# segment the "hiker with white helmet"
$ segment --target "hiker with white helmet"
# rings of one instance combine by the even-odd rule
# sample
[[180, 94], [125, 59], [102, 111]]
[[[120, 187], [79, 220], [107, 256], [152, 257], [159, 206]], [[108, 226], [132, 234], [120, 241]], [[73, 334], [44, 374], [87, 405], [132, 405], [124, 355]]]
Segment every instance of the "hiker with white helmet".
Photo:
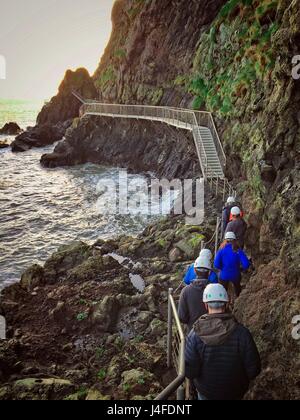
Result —
[[[198, 258], [188, 269], [188, 270], [185, 275], [183, 280], [186, 285], [190, 285], [193, 281], [197, 279], [197, 276], [195, 268], [197, 265]], [[202, 249], [200, 253], [199, 258], [205, 257], [209, 258], [212, 263], [213, 257], [213, 256], [212, 252], [208, 249]], [[209, 275], [209, 283], [218, 283], [218, 277], [216, 273], [212, 270]]]
[[238, 241], [242, 249], [244, 248], [245, 240], [245, 236], [248, 228], [246, 223], [242, 217], [242, 212], [240, 208], [238, 207], [233, 207], [231, 210], [232, 219], [234, 219], [232, 221], [228, 223], [225, 233], [225, 234], [229, 232], [234, 232], [236, 236], [237, 241]]
[[196, 276], [197, 276], [196, 280], [192, 283], [184, 288], [181, 293], [178, 312], [180, 321], [184, 324], [188, 325], [190, 331], [195, 322], [199, 319], [199, 317], [206, 313], [206, 309], [203, 303], [203, 294], [204, 290], [209, 283], [209, 276], [212, 269], [212, 264], [210, 255], [207, 252], [206, 255], [204, 254], [197, 259], [195, 265]]
[[233, 283], [237, 297], [241, 294], [241, 269], [248, 270], [251, 264], [249, 259], [241, 248], [237, 240], [236, 236], [234, 232], [227, 232], [225, 236], [225, 240], [222, 244], [216, 256], [214, 263], [216, 269], [220, 270], [219, 283], [224, 286], [227, 291], [230, 283]]
[[228, 224], [232, 219], [231, 210], [235, 207], [239, 207], [241, 210], [242, 208], [240, 204], [235, 197], [231, 196], [229, 197], [228, 198], [225, 207], [223, 208], [222, 215], [222, 227], [223, 233], [224, 235]]
[[227, 312], [229, 299], [226, 291], [222, 285], [208, 285], [203, 294], [203, 302], [208, 312], [197, 321], [187, 339], [185, 359], [186, 359], [186, 376], [193, 381], [198, 393], [199, 400], [242, 400], [249, 388], [250, 382], [260, 374], [261, 368], [261, 361], [257, 347], [249, 330], [237, 322], [233, 315]]

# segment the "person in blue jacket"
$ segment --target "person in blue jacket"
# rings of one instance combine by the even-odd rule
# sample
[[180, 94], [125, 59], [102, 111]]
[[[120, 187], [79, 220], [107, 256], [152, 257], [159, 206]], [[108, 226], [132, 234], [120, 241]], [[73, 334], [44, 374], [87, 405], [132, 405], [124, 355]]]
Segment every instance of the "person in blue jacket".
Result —
[[[195, 265], [197, 261], [193, 264], [189, 267], [187, 272], [184, 277], [184, 280], [183, 280], [186, 285], [190, 285], [192, 283], [197, 279], [197, 275], [195, 269]], [[203, 249], [200, 253], [199, 258], [204, 257], [209, 258], [212, 262], [213, 256], [209, 249]], [[218, 278], [217, 274], [213, 271], [211, 271], [208, 279], [209, 283], [216, 284], [218, 283]]]
[[214, 265], [216, 269], [220, 270], [219, 283], [224, 286], [227, 291], [228, 289], [229, 283], [232, 282], [234, 286], [237, 297], [241, 294], [241, 270], [247, 271], [251, 264], [249, 259], [240, 247], [237, 241], [235, 233], [231, 232], [227, 232], [225, 236], [225, 240], [221, 246], [216, 256], [215, 260]]

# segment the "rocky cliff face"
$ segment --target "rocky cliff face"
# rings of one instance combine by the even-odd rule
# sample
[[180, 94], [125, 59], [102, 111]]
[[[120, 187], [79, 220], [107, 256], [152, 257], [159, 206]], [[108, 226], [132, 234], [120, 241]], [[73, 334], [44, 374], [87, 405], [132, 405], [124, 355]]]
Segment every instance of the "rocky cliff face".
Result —
[[42, 156], [41, 163], [46, 167], [65, 166], [89, 162], [117, 167], [125, 167], [136, 173], [147, 172], [155, 173], [159, 177], [165, 177], [169, 179], [180, 179], [196, 177], [200, 169], [192, 135], [166, 126], [162, 124], [154, 124], [149, 121], [129, 121], [125, 119], [118, 120], [111, 118], [92, 117], [74, 121], [73, 125], [66, 133], [66, 139], [58, 144], [53, 153]]
[[111, 38], [100, 64], [94, 76], [95, 84], [103, 101], [118, 103], [142, 103], [155, 105], [162, 104], [169, 104], [173, 106], [185, 106], [191, 101], [192, 97], [188, 92], [183, 92], [181, 88], [185, 81], [185, 76], [190, 73], [200, 36], [208, 30], [211, 23], [219, 12], [221, 6], [225, 4], [227, 0], [203, 0], [195, 2], [188, 2], [181, 0], [154, 0], [150, 1], [136, 0], [116, 0], [112, 13], [113, 27]]

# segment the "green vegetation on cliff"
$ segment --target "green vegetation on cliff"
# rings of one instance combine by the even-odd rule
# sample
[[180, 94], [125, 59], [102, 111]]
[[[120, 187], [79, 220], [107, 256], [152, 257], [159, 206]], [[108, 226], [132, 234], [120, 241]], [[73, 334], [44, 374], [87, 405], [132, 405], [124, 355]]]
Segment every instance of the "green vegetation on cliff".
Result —
[[192, 94], [196, 95], [193, 106], [197, 110], [205, 105], [208, 110], [216, 112], [221, 116], [239, 116], [243, 109], [238, 105], [243, 101], [248, 101], [253, 91], [258, 91], [256, 84], [264, 83], [271, 78], [275, 65], [276, 53], [273, 48], [271, 38], [280, 27], [276, 20], [276, 13], [277, 1], [265, 0], [259, 3], [251, 0], [230, 0], [221, 10], [209, 32], [202, 35], [193, 65], [193, 77], [189, 89]]

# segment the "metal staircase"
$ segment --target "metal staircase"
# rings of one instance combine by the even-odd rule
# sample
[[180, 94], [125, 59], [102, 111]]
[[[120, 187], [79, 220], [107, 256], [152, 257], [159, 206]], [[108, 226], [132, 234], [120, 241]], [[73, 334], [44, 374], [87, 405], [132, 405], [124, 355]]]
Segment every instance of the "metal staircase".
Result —
[[192, 132], [202, 173], [205, 179], [217, 179], [222, 180], [225, 185], [226, 179], [224, 174], [226, 163], [226, 157], [215, 126], [211, 113], [207, 112], [200, 112], [187, 109], [136, 105], [106, 104], [92, 100], [85, 100], [81, 95], [76, 92], [72, 92], [75, 97], [82, 103], [80, 110], [80, 116], [93, 115], [106, 116], [120, 118], [124, 118], [141, 119], [162, 122], [174, 127], [187, 130]]
[[200, 127], [201, 138], [203, 143], [204, 148], [207, 158], [207, 178], [215, 177], [218, 178], [224, 178], [224, 175], [222, 166], [215, 146], [212, 134], [209, 128], [204, 127]]

